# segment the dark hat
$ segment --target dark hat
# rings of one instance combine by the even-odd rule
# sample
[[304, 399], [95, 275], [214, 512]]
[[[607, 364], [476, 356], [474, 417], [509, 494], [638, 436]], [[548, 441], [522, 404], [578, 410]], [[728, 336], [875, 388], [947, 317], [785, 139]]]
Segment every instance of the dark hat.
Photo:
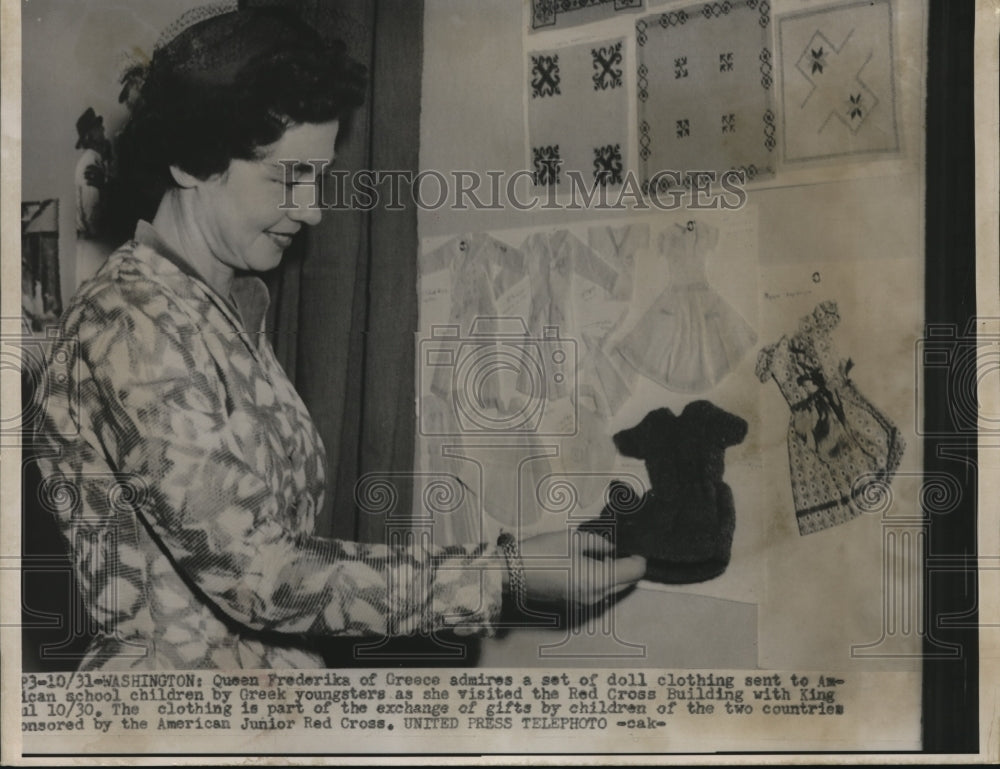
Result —
[[206, 84], [231, 85], [246, 65], [258, 58], [296, 50], [304, 46], [327, 48], [320, 35], [291, 10], [273, 7], [244, 9], [218, 13], [220, 6], [208, 6], [185, 15], [161, 36], [154, 51], [152, 67], [166, 69], [176, 76]]
[[85, 138], [95, 126], [103, 126], [103, 117], [97, 115], [92, 107], [88, 107], [76, 122], [76, 129], [78, 133], [78, 140], [76, 144], [76, 149], [81, 149]]

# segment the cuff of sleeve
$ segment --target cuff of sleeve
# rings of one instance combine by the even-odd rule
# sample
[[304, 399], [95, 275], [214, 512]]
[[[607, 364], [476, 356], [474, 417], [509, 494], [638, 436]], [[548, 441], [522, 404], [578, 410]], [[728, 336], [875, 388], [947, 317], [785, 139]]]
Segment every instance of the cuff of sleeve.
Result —
[[447, 591], [450, 595], [446, 606], [441, 606], [445, 610], [443, 625], [457, 635], [465, 636], [476, 635], [495, 636], [503, 607], [503, 576], [505, 568], [505, 559], [499, 548], [483, 543], [461, 569], [447, 570], [451, 574], [442, 580], [450, 584]]
[[523, 562], [518, 541], [510, 532], [502, 532], [498, 539], [498, 546], [505, 558], [507, 580], [506, 585], [506, 593], [516, 608], [523, 608], [526, 602], [527, 594]]

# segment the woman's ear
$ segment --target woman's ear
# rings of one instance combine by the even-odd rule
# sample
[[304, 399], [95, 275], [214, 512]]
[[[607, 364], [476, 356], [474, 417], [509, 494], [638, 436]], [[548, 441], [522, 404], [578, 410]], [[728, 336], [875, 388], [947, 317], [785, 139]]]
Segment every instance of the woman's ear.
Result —
[[170, 173], [176, 184], [183, 188], [194, 188], [204, 181], [175, 165], [170, 165]]

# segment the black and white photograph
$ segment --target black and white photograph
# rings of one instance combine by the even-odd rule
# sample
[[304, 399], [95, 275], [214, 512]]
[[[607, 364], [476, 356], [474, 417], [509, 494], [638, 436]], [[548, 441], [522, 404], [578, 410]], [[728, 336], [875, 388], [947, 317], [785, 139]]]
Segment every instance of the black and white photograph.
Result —
[[201, 763], [606, 763], [998, 761], [1000, 619], [1000, 432], [1000, 173], [998, 164], [1000, 4], [992, 0], [4, 0], [1, 368], [3, 764]]

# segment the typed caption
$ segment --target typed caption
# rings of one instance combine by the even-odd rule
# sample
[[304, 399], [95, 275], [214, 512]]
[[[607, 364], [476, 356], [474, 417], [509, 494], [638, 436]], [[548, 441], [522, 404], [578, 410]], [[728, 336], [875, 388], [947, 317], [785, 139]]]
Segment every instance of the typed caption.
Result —
[[65, 732], [104, 734], [135, 731], [221, 733], [273, 731], [288, 733], [319, 730], [334, 732], [458, 730], [480, 731], [595, 730], [672, 730], [696, 718], [743, 719], [754, 716], [790, 723], [846, 715], [851, 685], [843, 674], [685, 671], [581, 671], [504, 673], [496, 671], [349, 671], [295, 672], [100, 672], [25, 674], [22, 678], [22, 733]]

